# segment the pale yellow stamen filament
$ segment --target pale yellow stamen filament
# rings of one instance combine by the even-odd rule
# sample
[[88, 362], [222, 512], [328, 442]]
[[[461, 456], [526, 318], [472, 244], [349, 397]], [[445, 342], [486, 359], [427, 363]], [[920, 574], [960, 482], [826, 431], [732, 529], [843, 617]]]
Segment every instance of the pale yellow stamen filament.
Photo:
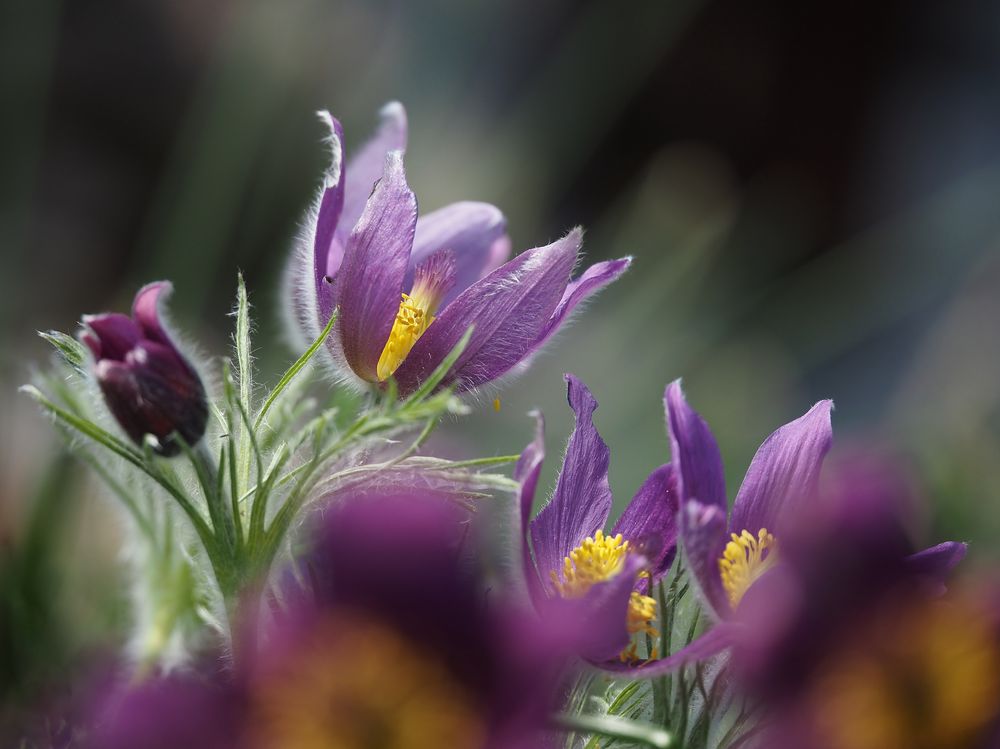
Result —
[[391, 331], [377, 365], [377, 376], [380, 382], [388, 379], [402, 363], [413, 347], [434, 320], [433, 314], [436, 310], [437, 300], [420, 292], [415, 288], [412, 294], [403, 293], [401, 302]]

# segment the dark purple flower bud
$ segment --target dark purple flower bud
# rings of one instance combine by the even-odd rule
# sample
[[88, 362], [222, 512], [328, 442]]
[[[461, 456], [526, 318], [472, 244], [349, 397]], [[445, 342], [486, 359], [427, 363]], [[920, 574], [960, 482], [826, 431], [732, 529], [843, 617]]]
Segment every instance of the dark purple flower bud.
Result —
[[144, 286], [135, 297], [131, 317], [118, 313], [85, 316], [83, 320], [86, 329], [81, 337], [94, 354], [95, 374], [109, 409], [128, 436], [139, 445], [148, 433], [158, 440], [157, 454], [169, 457], [177, 454], [180, 448], [175, 434], [192, 446], [204, 436], [208, 413], [205, 389], [197, 372], [178, 350], [160, 322], [160, 300], [172, 290], [170, 282], [156, 282]]

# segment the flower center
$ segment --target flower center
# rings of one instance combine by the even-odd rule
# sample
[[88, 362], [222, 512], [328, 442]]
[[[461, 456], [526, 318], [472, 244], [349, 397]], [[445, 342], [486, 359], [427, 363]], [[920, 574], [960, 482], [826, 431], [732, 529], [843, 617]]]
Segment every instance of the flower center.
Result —
[[434, 320], [433, 311], [429, 300], [417, 294], [411, 295], [404, 293], [388, 340], [382, 352], [377, 365], [377, 375], [380, 382], [388, 379], [402, 363], [418, 340]]
[[262, 749], [364, 749], [375, 746], [391, 749], [419, 749], [426, 746], [455, 747], [473, 749], [484, 744], [484, 728], [478, 711], [469, 694], [440, 663], [394, 631], [369, 620], [340, 616], [322, 623], [271, 672], [264, 673], [253, 695], [254, 720], [249, 728], [253, 746]]
[[746, 528], [738, 535], [733, 533], [718, 563], [723, 585], [731, 605], [735, 608], [753, 583], [774, 566], [777, 560], [776, 541], [774, 536], [762, 527], [755, 538]]
[[379, 358], [376, 371], [379, 382], [388, 379], [404, 361], [419, 339], [433, 322], [435, 314], [444, 296], [455, 282], [455, 264], [452, 254], [446, 249], [435, 253], [416, 268], [413, 285], [409, 294], [402, 292], [400, 305], [387, 341]]
[[[629, 542], [620, 534], [608, 537], [599, 529], [593, 537], [588, 537], [564, 559], [561, 577], [554, 569], [550, 574], [553, 585], [563, 598], [581, 598], [596, 584], [612, 578], [621, 571], [630, 548]], [[632, 590], [626, 615], [627, 630], [632, 635], [643, 633], [655, 637], [659, 634], [652, 624], [657, 614], [657, 604], [654, 598]], [[637, 660], [636, 644], [634, 643], [620, 653], [622, 660]], [[648, 577], [648, 573], [644, 572], [639, 575]]]

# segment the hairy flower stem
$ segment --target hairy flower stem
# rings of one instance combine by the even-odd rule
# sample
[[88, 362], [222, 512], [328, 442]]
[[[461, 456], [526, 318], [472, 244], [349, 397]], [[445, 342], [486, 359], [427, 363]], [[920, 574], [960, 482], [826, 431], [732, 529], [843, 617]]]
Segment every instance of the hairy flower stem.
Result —
[[204, 442], [200, 442], [193, 451], [193, 461], [199, 476], [203, 481], [204, 493], [215, 535], [233, 555], [237, 556], [242, 540], [237, 533], [231, 508], [219, 488], [219, 468], [214, 458], [209, 452]]

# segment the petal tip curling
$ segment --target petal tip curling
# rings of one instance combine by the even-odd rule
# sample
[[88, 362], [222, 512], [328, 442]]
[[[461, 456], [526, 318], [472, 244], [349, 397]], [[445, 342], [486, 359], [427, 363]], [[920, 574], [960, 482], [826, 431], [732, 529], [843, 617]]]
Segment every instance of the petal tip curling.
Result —
[[330, 189], [336, 187], [340, 184], [343, 173], [343, 131], [340, 123], [328, 110], [321, 110], [317, 112], [317, 116], [326, 127], [328, 131], [324, 139], [326, 145], [330, 151], [330, 160], [324, 176], [324, 189]]
[[162, 307], [173, 292], [173, 283], [164, 280], [149, 283], [145, 285], [137, 292], [132, 305], [132, 316], [135, 320], [146, 333], [155, 337], [165, 337], [165, 332], [160, 321], [160, 314]]
[[404, 106], [399, 100], [392, 100], [383, 105], [379, 113], [380, 123], [380, 129], [391, 129], [397, 131], [404, 131], [407, 127], [407, 114]]

